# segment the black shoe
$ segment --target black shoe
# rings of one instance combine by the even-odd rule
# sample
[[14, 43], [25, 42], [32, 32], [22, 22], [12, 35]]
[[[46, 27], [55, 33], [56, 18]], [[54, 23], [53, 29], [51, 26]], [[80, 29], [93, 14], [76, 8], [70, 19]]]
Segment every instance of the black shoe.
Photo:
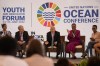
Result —
[[77, 57], [75, 56], [70, 59], [77, 59]]
[[57, 60], [59, 58], [57, 54], [56, 57]]
[[86, 55], [87, 57], [87, 53], [84, 53], [81, 57], [85, 58]]

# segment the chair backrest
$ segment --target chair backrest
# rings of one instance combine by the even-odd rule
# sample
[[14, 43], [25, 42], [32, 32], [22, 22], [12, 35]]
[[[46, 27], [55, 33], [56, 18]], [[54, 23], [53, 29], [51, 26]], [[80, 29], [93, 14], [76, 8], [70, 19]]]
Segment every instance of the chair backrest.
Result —
[[76, 52], [80, 52], [84, 53], [85, 49], [85, 36], [80, 36], [82, 48], [76, 48]]
[[82, 46], [85, 47], [85, 36], [80, 36], [82, 42]]
[[65, 42], [65, 36], [60, 36], [60, 40], [62, 44], [63, 43]]

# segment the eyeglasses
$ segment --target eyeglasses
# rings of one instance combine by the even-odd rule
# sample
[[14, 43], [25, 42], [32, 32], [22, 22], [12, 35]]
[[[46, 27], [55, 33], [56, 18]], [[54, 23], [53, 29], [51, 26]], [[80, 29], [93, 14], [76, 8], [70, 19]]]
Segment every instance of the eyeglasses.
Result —
[[95, 29], [97, 28], [93, 28], [91, 29]]

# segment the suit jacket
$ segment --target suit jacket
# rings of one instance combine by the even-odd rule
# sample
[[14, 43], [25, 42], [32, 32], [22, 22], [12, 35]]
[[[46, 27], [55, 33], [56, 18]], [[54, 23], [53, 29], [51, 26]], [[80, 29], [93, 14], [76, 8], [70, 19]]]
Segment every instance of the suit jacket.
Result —
[[[57, 40], [57, 47], [59, 43], [60, 45], [60, 32], [56, 31], [55, 32], [54, 36], [53, 40], [54, 38], [53, 42], [56, 42]], [[52, 41], [52, 37], [51, 32], [48, 32], [47, 35], [47, 41], [50, 43], [47, 45], [51, 46]]]
[[76, 30], [75, 35], [75, 37], [73, 37], [73, 31], [71, 29], [70, 34], [69, 32], [67, 39], [68, 37], [69, 42], [80, 42], [81, 38], [80, 40], [80, 31], [78, 30]]
[[[29, 39], [29, 36], [27, 31], [24, 31], [23, 34], [23, 41], [25, 41], [27, 43]], [[20, 31], [16, 32], [15, 37], [16, 40], [19, 41], [20, 41], [20, 32], [18, 32]]]

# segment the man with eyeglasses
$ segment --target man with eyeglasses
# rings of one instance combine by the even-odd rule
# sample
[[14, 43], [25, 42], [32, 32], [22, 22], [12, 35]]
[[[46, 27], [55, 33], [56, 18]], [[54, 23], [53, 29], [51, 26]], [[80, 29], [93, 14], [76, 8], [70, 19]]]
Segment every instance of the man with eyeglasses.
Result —
[[94, 56], [92, 54], [92, 49], [95, 44], [100, 42], [100, 32], [97, 31], [97, 25], [93, 25], [92, 27], [92, 31], [93, 31], [92, 35], [90, 39], [90, 42], [89, 42], [85, 52], [82, 56], [83, 57], [87, 56], [87, 55], [90, 50], [90, 56]]

